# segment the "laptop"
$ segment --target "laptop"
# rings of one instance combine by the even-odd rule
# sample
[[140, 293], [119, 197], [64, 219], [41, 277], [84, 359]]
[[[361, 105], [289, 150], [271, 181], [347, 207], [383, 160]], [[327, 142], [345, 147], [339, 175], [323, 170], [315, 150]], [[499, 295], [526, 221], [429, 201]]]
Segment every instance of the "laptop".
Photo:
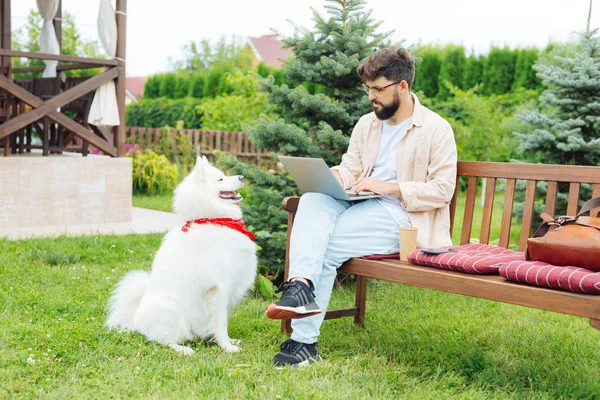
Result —
[[349, 190], [344, 190], [336, 178], [323, 159], [317, 158], [312, 158], [285, 156], [279, 156], [279, 159], [290, 174], [300, 189], [303, 193], [312, 192], [320, 193], [328, 195], [336, 199], [350, 201], [362, 200], [372, 198], [383, 197], [372, 192], [361, 192], [357, 194]]

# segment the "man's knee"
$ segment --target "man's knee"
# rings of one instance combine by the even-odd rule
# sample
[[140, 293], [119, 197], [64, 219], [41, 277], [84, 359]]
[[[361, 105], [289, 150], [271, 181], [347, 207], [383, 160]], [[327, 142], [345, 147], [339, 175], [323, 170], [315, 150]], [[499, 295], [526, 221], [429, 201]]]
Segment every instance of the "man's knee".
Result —
[[309, 192], [302, 195], [300, 199], [300, 206], [307, 206], [319, 204], [325, 204], [330, 202], [333, 200], [330, 196], [320, 193]]
[[328, 268], [335, 269], [339, 268], [343, 263], [349, 259], [345, 251], [338, 247], [338, 242], [334, 240], [330, 240], [329, 244], [323, 258], [323, 264], [324, 268]]

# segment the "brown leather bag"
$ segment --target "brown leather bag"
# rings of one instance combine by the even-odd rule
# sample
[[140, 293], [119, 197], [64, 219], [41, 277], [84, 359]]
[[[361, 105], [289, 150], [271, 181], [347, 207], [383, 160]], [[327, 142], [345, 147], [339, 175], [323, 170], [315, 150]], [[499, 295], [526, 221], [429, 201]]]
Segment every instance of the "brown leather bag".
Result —
[[554, 219], [547, 213], [540, 214], [544, 222], [538, 229], [532, 238], [528, 239], [527, 243], [526, 260], [541, 261], [560, 266], [576, 266], [588, 269], [593, 271], [600, 272], [600, 218], [581, 216], [586, 212], [600, 206], [600, 196], [586, 202], [576, 216], [572, 217], [565, 216]]

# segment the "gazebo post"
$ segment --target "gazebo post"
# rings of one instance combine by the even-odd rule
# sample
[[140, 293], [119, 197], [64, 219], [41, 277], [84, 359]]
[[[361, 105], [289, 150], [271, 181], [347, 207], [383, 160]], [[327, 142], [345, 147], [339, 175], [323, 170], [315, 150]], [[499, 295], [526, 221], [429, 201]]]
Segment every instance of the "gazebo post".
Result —
[[62, 0], [58, 0], [58, 7], [57, 12], [53, 20], [53, 23], [57, 39], [59, 46], [59, 54], [63, 53], [62, 52]]
[[[12, 50], [11, 33], [11, 0], [1, 0], [1, 19], [2, 27], [0, 48], [7, 50]], [[2, 60], [1, 64], [3, 68], [7, 67], [11, 62], [11, 57], [5, 56]]]
[[[0, 6], [2, 29], [0, 33], [0, 48], [7, 50], [12, 50], [11, 33], [11, 0], [1, 0]], [[10, 66], [12, 61], [10, 56], [1, 57], [1, 65], [3, 73], [9, 80], [11, 77]], [[7, 157], [10, 155], [10, 137], [6, 137], [4, 140], [4, 156]], [[7, 119], [9, 110], [8, 104], [5, 104], [5, 111]], [[8, 99], [4, 100], [8, 102]]]
[[126, 79], [126, 11], [127, 0], [116, 0], [116, 9], [117, 39], [116, 58], [118, 62], [119, 70], [118, 76], [116, 80], [116, 90], [117, 102], [119, 113], [120, 124], [114, 128], [114, 144], [117, 149], [117, 157], [125, 157], [125, 150], [124, 146], [125, 142], [126, 126], [125, 101]]

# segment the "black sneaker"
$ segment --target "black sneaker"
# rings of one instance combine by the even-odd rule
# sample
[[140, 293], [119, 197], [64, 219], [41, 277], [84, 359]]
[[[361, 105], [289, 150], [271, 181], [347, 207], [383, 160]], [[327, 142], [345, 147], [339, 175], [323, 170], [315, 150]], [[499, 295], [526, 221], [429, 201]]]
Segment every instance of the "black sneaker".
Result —
[[280, 345], [280, 352], [273, 357], [273, 364], [276, 368], [291, 367], [298, 367], [307, 366], [317, 361], [321, 361], [321, 357], [319, 356], [317, 343], [309, 344], [298, 342], [292, 339], [289, 339]]
[[298, 319], [308, 317], [322, 312], [314, 300], [315, 297], [311, 290], [304, 282], [298, 281], [286, 281], [280, 285], [276, 292], [284, 292], [278, 302], [272, 303], [267, 307], [267, 317], [273, 319]]

